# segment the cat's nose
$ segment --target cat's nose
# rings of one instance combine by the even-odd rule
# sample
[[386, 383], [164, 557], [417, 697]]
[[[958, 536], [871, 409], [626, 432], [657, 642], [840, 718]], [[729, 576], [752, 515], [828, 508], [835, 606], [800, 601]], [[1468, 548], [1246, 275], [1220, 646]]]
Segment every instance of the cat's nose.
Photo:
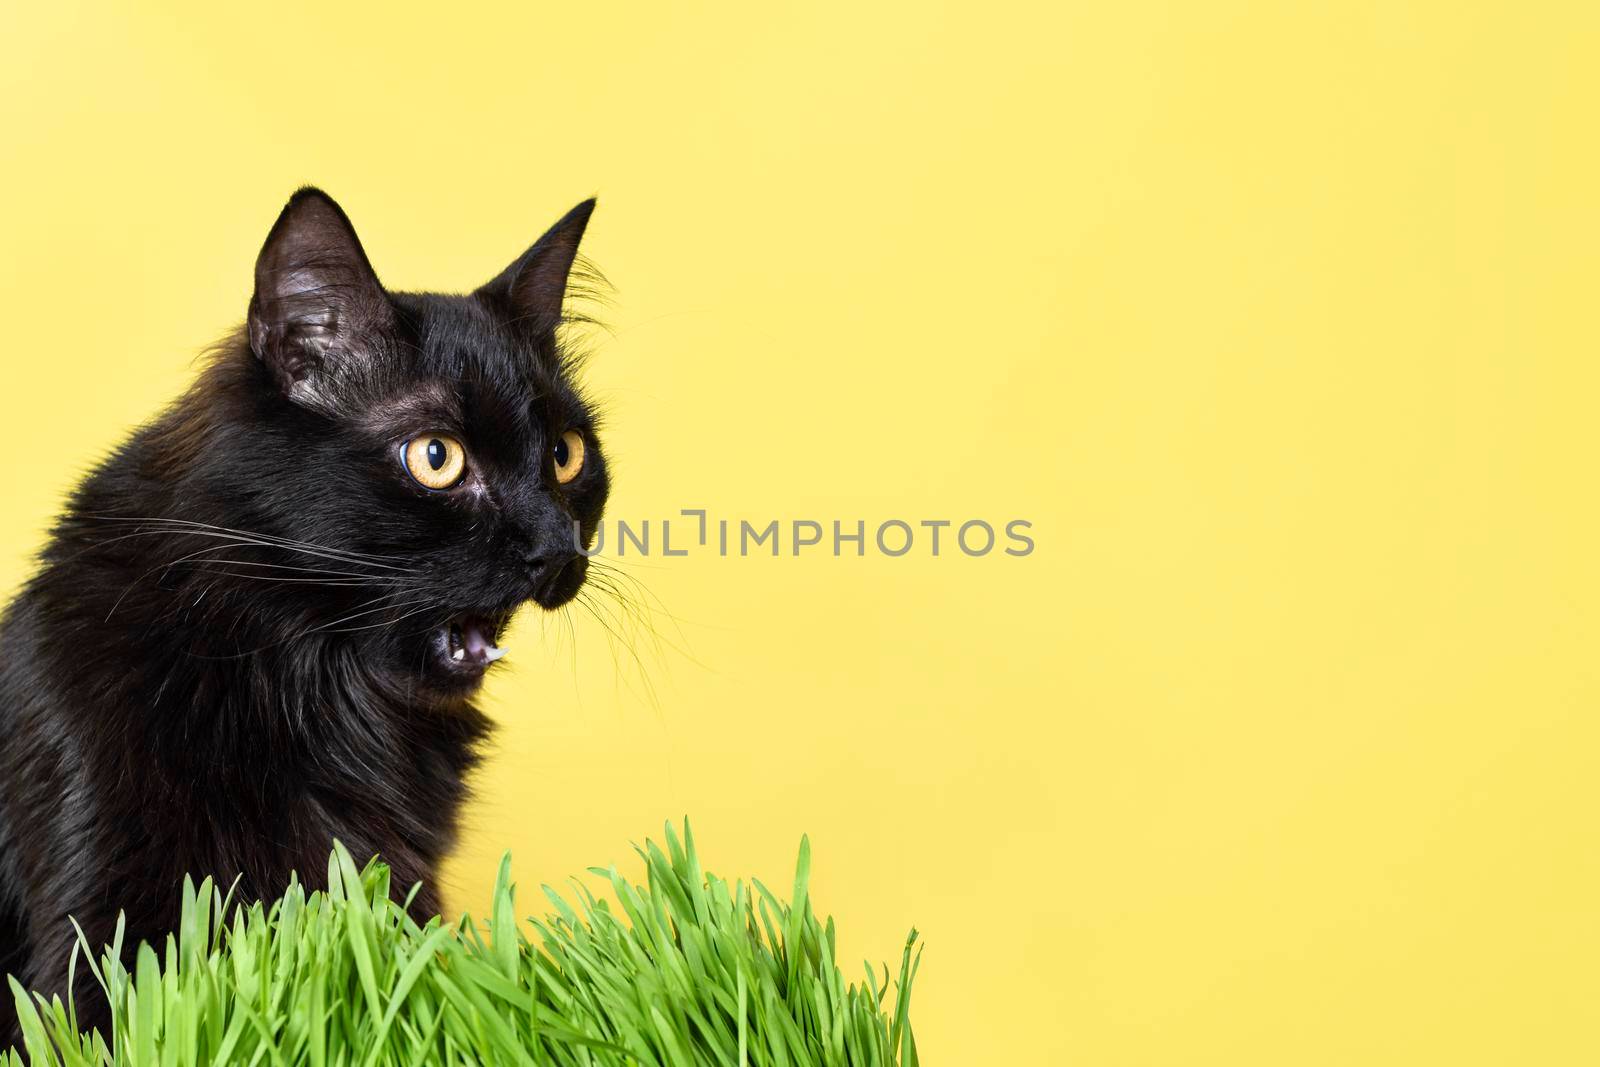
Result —
[[524, 550], [522, 557], [525, 572], [533, 588], [535, 598], [544, 596], [559, 577], [561, 573], [574, 557], [574, 552], [553, 551], [539, 547], [531, 547]]
[[542, 602], [560, 582], [562, 574], [578, 553], [575, 536], [565, 512], [545, 500], [535, 498], [531, 503], [530, 511], [512, 534], [512, 548], [528, 583], [529, 595]]

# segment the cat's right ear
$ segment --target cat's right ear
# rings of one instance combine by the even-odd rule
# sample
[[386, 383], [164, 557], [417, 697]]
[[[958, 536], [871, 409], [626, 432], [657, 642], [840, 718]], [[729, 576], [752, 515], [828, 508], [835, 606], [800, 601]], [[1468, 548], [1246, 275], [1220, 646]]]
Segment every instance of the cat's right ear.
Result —
[[373, 344], [393, 319], [393, 309], [346, 215], [330, 196], [308, 186], [294, 193], [267, 237], [256, 264], [255, 289], [249, 308], [248, 327], [250, 345], [287, 397], [309, 406], [329, 410], [337, 407], [338, 382], [353, 366], [370, 357]]

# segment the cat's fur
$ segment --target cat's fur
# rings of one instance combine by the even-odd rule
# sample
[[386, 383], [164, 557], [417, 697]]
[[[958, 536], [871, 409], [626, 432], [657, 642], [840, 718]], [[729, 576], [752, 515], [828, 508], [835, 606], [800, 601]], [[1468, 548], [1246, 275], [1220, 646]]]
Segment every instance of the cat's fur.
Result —
[[[412, 910], [421, 918], [436, 913], [435, 867], [451, 845], [466, 778], [489, 724], [470, 702], [486, 665], [454, 661], [451, 625], [467, 618], [488, 636], [528, 599], [553, 608], [576, 595], [609, 485], [591, 410], [577, 392], [557, 331], [570, 272], [594, 201], [579, 205], [491, 283], [467, 296], [391, 293], [380, 286], [343, 211], [322, 192], [306, 188], [290, 199], [261, 252], [246, 326], [221, 345], [188, 393], [115, 451], [76, 490], [42, 554], [41, 565], [0, 623], [0, 975], [14, 972], [28, 989], [64, 993], [75, 917], [98, 952], [124, 911], [129, 944], [162, 939], [175, 922], [183, 875], [214, 876], [249, 900], [277, 895], [294, 871], [315, 886], [336, 837], [358, 858], [378, 854], [391, 865], [397, 893], [423, 883]], [[401, 457], [407, 439], [438, 431], [466, 444], [468, 471], [458, 488], [431, 492], [409, 476]], [[559, 485], [551, 454], [566, 429], [579, 431], [587, 445], [580, 475]], [[75, 997], [84, 1022], [104, 1025], [107, 1006], [80, 963]], [[16, 1035], [10, 994], [0, 991], [0, 1050]]]

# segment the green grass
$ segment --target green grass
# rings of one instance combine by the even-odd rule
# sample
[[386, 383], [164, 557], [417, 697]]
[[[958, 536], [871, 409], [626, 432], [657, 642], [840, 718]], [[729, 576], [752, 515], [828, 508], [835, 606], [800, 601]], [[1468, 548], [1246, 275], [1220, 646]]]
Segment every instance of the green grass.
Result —
[[72, 1005], [26, 993], [11, 980], [24, 1028], [24, 1047], [0, 1056], [0, 1067], [101, 1065], [173, 1067], [223, 1063], [277, 1067], [420, 1067], [424, 1065], [902, 1065], [918, 1063], [909, 1018], [916, 932], [910, 932], [893, 987], [887, 967], [849, 985], [835, 962], [835, 926], [818, 922], [808, 902], [809, 844], [802, 838], [791, 905], [755, 881], [729, 883], [702, 871], [687, 822], [681, 839], [669, 824], [665, 851], [649, 840], [639, 851], [648, 872], [646, 885], [632, 885], [613, 868], [592, 870], [607, 879], [618, 908], [575, 881], [571, 901], [545, 886], [551, 914], [520, 922], [507, 857], [500, 866], [489, 922], [417, 925], [389, 897], [389, 870], [376, 860], [360, 870], [340, 845], [329, 860], [328, 891], [308, 894], [297, 884], [272, 905], [233, 906], [211, 882], [184, 886], [181, 925], [159, 951], [141, 944], [131, 974], [119, 961], [121, 939], [94, 965], [86, 951], [73, 965], [91, 966], [114, 1006], [112, 1040], [78, 1034]]

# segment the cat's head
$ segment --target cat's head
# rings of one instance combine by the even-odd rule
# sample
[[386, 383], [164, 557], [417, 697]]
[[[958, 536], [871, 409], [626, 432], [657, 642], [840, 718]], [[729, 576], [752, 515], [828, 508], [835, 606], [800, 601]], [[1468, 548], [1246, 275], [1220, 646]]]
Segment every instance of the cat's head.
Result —
[[[577, 596], [589, 570], [585, 549], [597, 528], [609, 486], [595, 415], [573, 381], [574, 363], [558, 342], [564, 294], [594, 201], [580, 203], [494, 279], [467, 295], [390, 292], [381, 285], [345, 213], [325, 193], [309, 188], [296, 193], [273, 226], [257, 262], [247, 333], [264, 398], [239, 446], [271, 453], [242, 460], [233, 475], [261, 483], [231, 487], [236, 500], [292, 538], [336, 553], [320, 566], [360, 572], [392, 581], [393, 595], [345, 624], [394, 670], [435, 691], [469, 693], [499, 653], [496, 637], [512, 613], [528, 600], [553, 610]], [[342, 603], [358, 610], [370, 589], [342, 594]]]

